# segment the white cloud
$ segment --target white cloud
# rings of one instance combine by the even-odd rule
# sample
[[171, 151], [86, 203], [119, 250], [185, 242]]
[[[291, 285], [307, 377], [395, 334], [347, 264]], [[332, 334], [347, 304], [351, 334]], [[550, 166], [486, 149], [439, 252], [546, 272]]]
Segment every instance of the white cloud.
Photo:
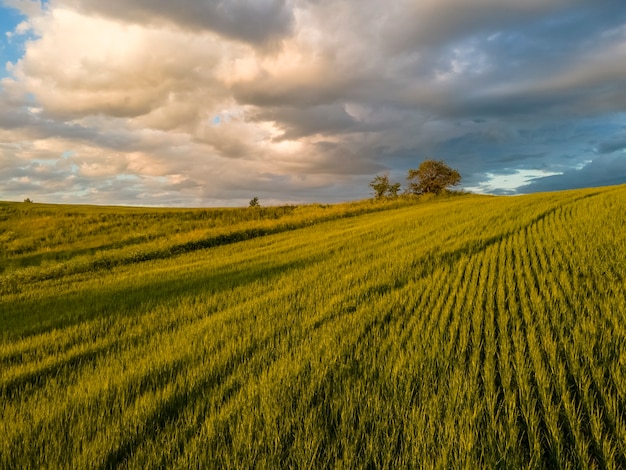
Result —
[[[194, 92], [199, 83], [204, 83], [202, 101], [205, 106], [211, 106], [225, 92], [214, 79], [214, 74], [225, 48], [210, 35], [196, 36], [167, 30], [124, 25], [105, 19], [85, 16], [69, 10], [55, 9], [37, 21], [40, 39], [29, 42], [25, 55], [13, 70], [16, 80], [11, 85], [34, 95], [47, 114], [67, 120], [94, 114], [102, 114], [120, 117], [132, 117], [144, 115], [164, 105], [171, 104], [181, 94]], [[186, 96], [188, 102], [194, 103], [193, 96]]]

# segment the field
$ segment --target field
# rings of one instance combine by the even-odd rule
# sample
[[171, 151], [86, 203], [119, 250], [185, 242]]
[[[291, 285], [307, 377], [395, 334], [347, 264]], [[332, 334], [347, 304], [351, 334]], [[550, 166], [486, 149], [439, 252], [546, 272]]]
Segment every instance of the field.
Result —
[[626, 468], [626, 186], [512, 197], [465, 196], [337, 205], [250, 209], [182, 210], [82, 207], [0, 203], [0, 468], [557, 468]]

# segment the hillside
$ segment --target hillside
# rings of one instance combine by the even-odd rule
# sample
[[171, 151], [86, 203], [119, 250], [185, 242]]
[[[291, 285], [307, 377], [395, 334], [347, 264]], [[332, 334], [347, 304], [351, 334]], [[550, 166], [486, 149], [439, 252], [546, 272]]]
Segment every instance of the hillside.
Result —
[[235, 210], [173, 210], [0, 204], [1, 271], [0, 276], [0, 468], [56, 467], [69, 468], [247, 468], [324, 467], [369, 468], [433, 467], [446, 468], [626, 467], [626, 186], [514, 197], [467, 196], [417, 201]]

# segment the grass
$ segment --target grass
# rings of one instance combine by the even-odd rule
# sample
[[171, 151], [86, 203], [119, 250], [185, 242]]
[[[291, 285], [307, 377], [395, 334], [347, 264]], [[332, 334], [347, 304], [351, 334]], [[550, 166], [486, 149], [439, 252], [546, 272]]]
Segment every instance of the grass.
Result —
[[394, 468], [398, 467], [619, 468], [626, 467], [626, 233], [626, 186], [504, 198], [471, 196], [342, 205], [228, 210], [171, 210], [2, 204], [3, 271], [0, 277], [0, 468], [249, 468]]

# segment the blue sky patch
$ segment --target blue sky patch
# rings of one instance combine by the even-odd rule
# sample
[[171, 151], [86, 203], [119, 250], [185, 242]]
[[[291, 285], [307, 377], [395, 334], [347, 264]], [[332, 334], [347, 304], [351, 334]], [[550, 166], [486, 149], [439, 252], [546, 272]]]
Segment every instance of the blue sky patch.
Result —
[[7, 69], [7, 63], [10, 62], [14, 64], [24, 55], [24, 43], [30, 36], [29, 34], [21, 35], [15, 33], [16, 27], [27, 18], [14, 8], [5, 7], [0, 2], [0, 78], [10, 75], [10, 73]]

